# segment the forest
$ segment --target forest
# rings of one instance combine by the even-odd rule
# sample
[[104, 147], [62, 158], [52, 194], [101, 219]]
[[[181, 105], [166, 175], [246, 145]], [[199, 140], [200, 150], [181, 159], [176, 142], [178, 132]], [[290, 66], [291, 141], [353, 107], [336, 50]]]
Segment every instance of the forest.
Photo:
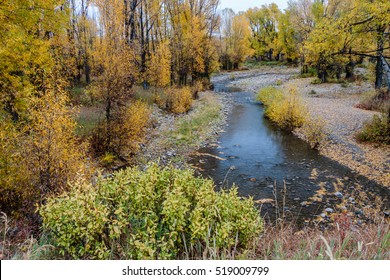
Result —
[[[220, 9], [220, 0], [2, 0], [0, 6], [0, 199], [1, 224], [0, 259], [276, 259], [280, 258], [309, 259], [321, 258], [390, 259], [388, 161], [390, 137], [390, 1], [383, 0], [290, 0], [286, 9], [280, 10], [275, 3], [237, 13], [230, 9]], [[367, 171], [370, 180], [384, 189], [385, 197], [365, 223], [342, 212], [325, 227], [310, 226], [304, 229], [280, 221], [280, 212], [271, 223], [260, 215], [257, 200], [250, 197], [242, 198], [239, 185], [220, 190], [211, 178], [202, 178], [187, 161], [204, 143], [215, 141], [228, 118], [229, 108], [235, 105], [219, 96], [214, 81], [223, 78], [244, 88], [245, 70], [256, 74], [277, 72], [278, 78], [272, 84], [256, 89], [257, 98], [265, 107], [265, 116], [283, 130], [299, 134], [312, 148], [326, 151], [325, 136], [322, 120], [306, 117], [309, 111], [298, 105], [297, 88], [283, 88], [284, 74], [293, 79], [310, 79], [311, 95], [318, 95], [318, 87], [336, 85], [346, 88], [367, 84], [370, 93], [356, 106], [360, 109], [376, 111], [352, 139], [386, 158], [380, 162], [384, 173]], [[291, 248], [297, 239], [306, 240], [305, 249]], [[353, 229], [358, 222], [362, 230], [357, 235]], [[359, 242], [376, 244], [362, 249]], [[333, 240], [331, 253], [328, 243], [322, 239]], [[367, 176], [361, 166], [357, 173]], [[226, 172], [235, 172], [232, 164]], [[220, 160], [222, 153], [212, 156]]]

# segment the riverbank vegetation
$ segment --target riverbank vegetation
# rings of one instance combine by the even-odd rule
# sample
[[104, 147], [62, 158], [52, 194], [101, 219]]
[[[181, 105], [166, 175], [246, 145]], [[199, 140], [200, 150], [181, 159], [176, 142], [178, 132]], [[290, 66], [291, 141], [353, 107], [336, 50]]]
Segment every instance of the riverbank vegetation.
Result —
[[[363, 63], [374, 65], [375, 86], [379, 90], [385, 83], [384, 75], [388, 58], [389, 2], [359, 0], [337, 1], [292, 1], [284, 13], [273, 4], [238, 14], [229, 9], [219, 12], [219, 0], [112, 0], [56, 0], [16, 1], [5, 0], [0, 3], [0, 148], [0, 209], [3, 214], [0, 246], [1, 258], [135, 258], [171, 259], [279, 257], [278, 254], [256, 253], [264, 247], [255, 244], [269, 238], [267, 231], [251, 200], [239, 198], [235, 190], [216, 192], [211, 181], [195, 178], [189, 170], [181, 171], [152, 165], [144, 172], [137, 168], [136, 156], [153, 136], [147, 134], [160, 125], [155, 120], [156, 112], [176, 120], [176, 126], [165, 134], [168, 143], [189, 150], [211, 134], [215, 123], [222, 119], [220, 101], [212, 96], [199, 97], [199, 93], [210, 88], [210, 78], [215, 71], [239, 69], [246, 62], [248, 67], [266, 64], [300, 65], [303, 74], [314, 71], [321, 83], [332, 79], [354, 81], [354, 66]], [[324, 135], [318, 119], [309, 119], [294, 90], [283, 93], [278, 89], [266, 88], [259, 98], [267, 107], [267, 115], [277, 124], [287, 130], [302, 129], [312, 147], [321, 145]], [[358, 139], [388, 143], [389, 120], [385, 116], [368, 125]], [[381, 235], [374, 241], [388, 247], [388, 235]], [[362, 255], [369, 258], [389, 258], [384, 253]], [[389, 99], [386, 90], [381, 101]], [[126, 169], [116, 174], [112, 169]], [[322, 256], [326, 249], [321, 249], [317, 256]], [[340, 258], [346, 255], [334, 253]]]
[[267, 87], [260, 90], [256, 97], [265, 107], [265, 116], [271, 120], [277, 126], [284, 130], [291, 131], [299, 129], [299, 131], [312, 148], [318, 148], [326, 139], [326, 132], [324, 123], [325, 122], [318, 117], [314, 118], [308, 114], [308, 110], [297, 95], [296, 88], [293, 87], [284, 92], [280, 89], [273, 87]]

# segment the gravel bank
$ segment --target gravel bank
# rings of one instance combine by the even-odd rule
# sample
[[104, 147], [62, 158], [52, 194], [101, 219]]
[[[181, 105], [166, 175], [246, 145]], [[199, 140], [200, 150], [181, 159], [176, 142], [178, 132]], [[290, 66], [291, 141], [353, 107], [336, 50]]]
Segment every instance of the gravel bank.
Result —
[[293, 85], [297, 87], [311, 115], [320, 117], [325, 120], [327, 132], [329, 133], [329, 140], [320, 151], [322, 154], [347, 166], [358, 173], [385, 186], [390, 187], [390, 147], [370, 144], [358, 143], [355, 139], [355, 135], [363, 126], [365, 122], [370, 121], [377, 112], [369, 111], [355, 108], [355, 105], [359, 103], [363, 93], [373, 89], [371, 84], [365, 83], [343, 87], [339, 84], [311, 85], [311, 79], [300, 79], [288, 82], [285, 86]]

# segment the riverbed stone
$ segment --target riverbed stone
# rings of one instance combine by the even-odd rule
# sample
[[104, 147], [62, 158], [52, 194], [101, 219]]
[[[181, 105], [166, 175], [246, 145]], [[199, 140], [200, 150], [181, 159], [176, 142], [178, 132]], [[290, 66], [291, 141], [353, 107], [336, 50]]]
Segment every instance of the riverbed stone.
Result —
[[333, 213], [335, 211], [331, 208], [326, 208], [325, 211], [329, 213]]
[[337, 197], [341, 199], [342, 197], [343, 199], [343, 194], [340, 192], [336, 192], [333, 194]]

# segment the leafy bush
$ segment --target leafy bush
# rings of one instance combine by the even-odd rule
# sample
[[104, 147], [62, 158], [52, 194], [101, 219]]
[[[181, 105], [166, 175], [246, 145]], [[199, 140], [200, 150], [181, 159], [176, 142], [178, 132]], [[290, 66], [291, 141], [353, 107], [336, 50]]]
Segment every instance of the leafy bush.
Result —
[[249, 247], [262, 230], [262, 221], [251, 199], [242, 199], [237, 196], [237, 189], [233, 188], [229, 191], [214, 192], [214, 183], [208, 179], [196, 178], [191, 170], [178, 170], [172, 167], [161, 168], [152, 163], [144, 172], [136, 168], [123, 170], [106, 179], [99, 178], [95, 186], [82, 184], [74, 186], [71, 191], [55, 198], [51, 198], [40, 210], [43, 220], [43, 227], [57, 246], [62, 257], [76, 259], [105, 259], [109, 258], [140, 259], [174, 259], [182, 257], [193, 258], [201, 258], [209, 256], [204, 254], [221, 250], [244, 249]]
[[297, 96], [295, 88], [291, 88], [286, 96], [279, 90], [275, 88], [271, 87], [266, 87], [259, 92], [257, 96], [258, 100], [264, 104], [266, 108], [265, 113], [267, 117], [277, 125], [283, 129], [291, 131], [295, 128], [301, 127], [305, 121], [305, 119], [307, 112], [306, 108], [301, 104]]
[[178, 114], [187, 112], [191, 107], [193, 100], [193, 95], [190, 87], [184, 87], [182, 88], [170, 88], [167, 92], [167, 106], [168, 110], [172, 112], [173, 113]]
[[327, 136], [325, 132], [325, 124], [323, 119], [317, 118], [307, 118], [303, 125], [302, 126], [301, 130], [303, 134], [305, 139], [313, 149], [317, 149], [326, 139]]
[[356, 136], [359, 141], [368, 142], [372, 142], [384, 144], [390, 144], [390, 123], [389, 116], [383, 113], [381, 117], [376, 115], [375, 114], [372, 120], [372, 121], [366, 123], [363, 128]]
[[147, 104], [140, 101], [136, 101], [125, 107], [115, 116], [116, 117], [108, 122], [105, 121], [101, 122], [95, 130], [91, 138], [91, 144], [95, 152], [95, 154], [99, 156], [109, 152], [119, 155], [127, 155], [132, 154], [138, 151], [139, 145], [142, 141], [145, 135], [145, 130], [149, 122], [150, 116], [150, 110]]

